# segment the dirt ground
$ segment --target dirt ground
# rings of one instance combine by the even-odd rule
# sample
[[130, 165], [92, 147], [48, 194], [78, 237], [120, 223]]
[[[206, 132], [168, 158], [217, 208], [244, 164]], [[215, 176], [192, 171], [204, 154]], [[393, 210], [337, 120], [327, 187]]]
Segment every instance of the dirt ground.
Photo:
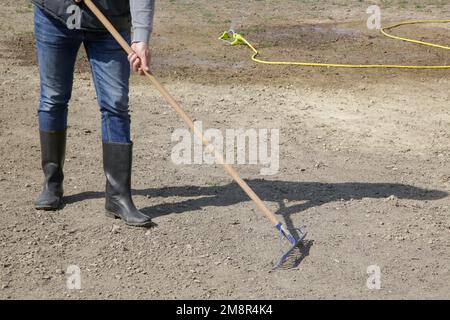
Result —
[[[104, 216], [104, 179], [101, 160], [100, 117], [85, 55], [80, 52], [70, 112], [65, 175], [65, 208], [57, 212], [37, 212], [32, 205], [41, 187], [42, 177], [36, 113], [39, 85], [33, 38], [32, 8], [28, 1], [3, 0], [0, 15], [0, 195], [0, 299], [46, 298], [85, 299], [111, 298], [164, 299], [174, 298], [213, 299], [273, 298], [278, 299], [385, 299], [450, 298], [450, 147], [449, 71], [347, 70], [303, 68], [257, 65], [250, 61], [250, 52], [244, 47], [227, 47], [216, 38], [231, 26], [257, 45], [265, 58], [357, 63], [450, 64], [450, 52], [393, 41], [366, 27], [368, 1], [230, 1], [183, 0], [159, 1], [152, 40], [154, 72], [194, 118], [213, 128], [280, 128], [280, 171], [275, 176], [260, 176], [260, 166], [240, 165], [237, 170], [287, 225], [305, 228], [309, 232], [296, 267], [271, 270], [279, 254], [279, 240], [276, 231], [219, 166], [198, 165], [178, 166], [171, 161], [171, 132], [184, 126], [155, 90], [135, 75], [132, 80], [131, 103], [134, 144], [133, 186], [136, 205], [154, 218], [157, 226], [149, 230], [129, 228]], [[379, 1], [385, 23], [411, 19], [450, 19], [449, 1]], [[427, 25], [399, 28], [395, 33], [448, 45], [450, 25]], [[68, 265], [80, 266], [82, 290], [69, 290], [66, 285]], [[367, 289], [367, 267], [375, 264], [381, 268], [381, 290]]]

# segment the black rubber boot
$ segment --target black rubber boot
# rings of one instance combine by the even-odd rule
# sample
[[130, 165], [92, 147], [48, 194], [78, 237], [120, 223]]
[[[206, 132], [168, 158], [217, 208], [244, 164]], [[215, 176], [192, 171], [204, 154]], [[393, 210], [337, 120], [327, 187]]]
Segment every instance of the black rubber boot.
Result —
[[42, 162], [42, 167], [44, 174], [44, 179], [43, 190], [35, 202], [35, 208], [38, 210], [56, 210], [62, 207], [63, 185], [63, 181], [64, 177], [63, 173], [63, 169], [65, 157], [66, 143], [66, 131], [58, 132], [48, 132], [40, 131], [41, 156]]
[[151, 218], [136, 209], [131, 196], [131, 179], [132, 157], [132, 143], [127, 144], [103, 142], [103, 161], [106, 178], [106, 200], [105, 207], [107, 216], [113, 218], [121, 218], [127, 225], [139, 227], [146, 227], [152, 225]]

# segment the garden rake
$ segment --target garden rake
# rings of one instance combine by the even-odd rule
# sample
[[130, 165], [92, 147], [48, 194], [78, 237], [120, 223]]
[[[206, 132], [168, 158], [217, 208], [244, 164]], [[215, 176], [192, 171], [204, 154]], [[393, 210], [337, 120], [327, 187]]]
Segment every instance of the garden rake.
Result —
[[[214, 148], [210, 141], [205, 138], [202, 133], [194, 124], [193, 120], [188, 116], [180, 105], [170, 94], [160, 82], [154, 77], [152, 73], [143, 70], [145, 75], [159, 92], [166, 101], [182, 119], [189, 128], [203, 144], [208, 152], [214, 155], [218, 163], [222, 164], [226, 171], [237, 183], [243, 190], [254, 202], [259, 209], [273, 224], [282, 236], [289, 241], [290, 249], [283, 253], [274, 267], [277, 268], [285, 262], [291, 254], [302, 242], [307, 234], [298, 229], [299, 233], [299, 237], [294, 237], [288, 230], [267, 207], [259, 197], [239, 175], [233, 167], [225, 162], [222, 154]], [[109, 21], [91, 0], [84, 0], [85, 4], [99, 20], [111, 34], [125, 51], [129, 54], [134, 53], [130, 46]]]

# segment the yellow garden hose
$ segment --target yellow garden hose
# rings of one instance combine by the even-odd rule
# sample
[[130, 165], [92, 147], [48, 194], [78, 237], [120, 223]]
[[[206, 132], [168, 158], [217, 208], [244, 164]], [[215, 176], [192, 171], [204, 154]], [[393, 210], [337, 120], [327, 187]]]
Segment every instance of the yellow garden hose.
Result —
[[[282, 61], [271, 61], [258, 59], [257, 57], [259, 53], [252, 44], [248, 41], [240, 34], [236, 33], [232, 30], [224, 32], [224, 33], [219, 39], [226, 41], [231, 45], [247, 45], [254, 53], [251, 58], [254, 62], [269, 65], [295, 65], [299, 66], [322, 67], [345, 68], [384, 68], [407, 69], [450, 69], [450, 65], [421, 66], [415, 65], [395, 65], [373, 64], [345, 64], [323, 63], [302, 62]], [[387, 31], [402, 26], [407, 25], [431, 23], [450, 23], [450, 20], [420, 20], [416, 21], [410, 21], [398, 23], [382, 29], [380, 30], [383, 35], [390, 38], [407, 42], [446, 50], [450, 50], [450, 47], [442, 45], [396, 36], [388, 33]]]

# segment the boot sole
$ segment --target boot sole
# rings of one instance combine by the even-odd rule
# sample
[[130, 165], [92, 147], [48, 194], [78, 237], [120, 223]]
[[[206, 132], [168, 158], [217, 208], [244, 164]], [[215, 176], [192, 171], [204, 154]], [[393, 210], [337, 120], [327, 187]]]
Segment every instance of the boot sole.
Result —
[[44, 207], [46, 206], [38, 207], [36, 205], [35, 209], [41, 211], [57, 211], [61, 208], [57, 207], [59, 208], [49, 207]]
[[35, 208], [36, 210], [49, 211], [56, 211], [62, 209], [63, 205], [63, 203], [61, 202], [55, 205], [53, 203], [52, 205], [46, 204], [38, 205], [40, 204], [35, 204]]
[[146, 223], [137, 224], [129, 223], [124, 220], [117, 214], [113, 212], [109, 211], [105, 211], [106, 218], [107, 217], [113, 219], [121, 219], [126, 225], [134, 227], [148, 227], [153, 225], [154, 224], [152, 221], [144, 222]]

